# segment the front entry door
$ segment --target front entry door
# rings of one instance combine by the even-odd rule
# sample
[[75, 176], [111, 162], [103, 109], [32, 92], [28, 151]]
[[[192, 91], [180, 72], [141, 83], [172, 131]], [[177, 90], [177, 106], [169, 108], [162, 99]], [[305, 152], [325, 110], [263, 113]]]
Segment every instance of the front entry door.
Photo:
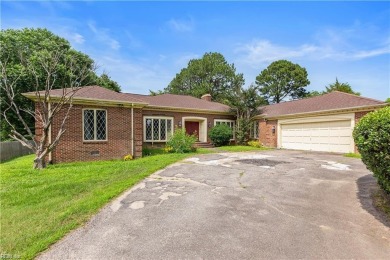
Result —
[[197, 140], [199, 140], [199, 122], [197, 122], [185, 121], [185, 126], [186, 132], [187, 134], [196, 136]]

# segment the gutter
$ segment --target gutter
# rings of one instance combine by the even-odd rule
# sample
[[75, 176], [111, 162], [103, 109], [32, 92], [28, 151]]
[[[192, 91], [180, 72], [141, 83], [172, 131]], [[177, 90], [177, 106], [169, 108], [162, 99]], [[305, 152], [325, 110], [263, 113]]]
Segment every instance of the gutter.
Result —
[[[125, 107], [134, 107], [134, 105], [137, 105], [137, 107], [143, 107], [149, 105], [148, 103], [142, 102], [135, 102], [127, 101], [115, 100], [103, 99], [85, 98], [73, 97], [73, 104], [84, 104], [91, 105], [112, 106], [117, 106], [119, 105]], [[22, 93], [23, 96], [37, 102], [42, 100], [39, 99], [35, 94], [27, 93]], [[54, 102], [61, 99], [61, 97], [55, 96], [51, 96], [49, 100]]]
[[267, 116], [267, 114], [259, 115], [258, 115], [253, 118], [258, 119], [279, 119], [293, 117], [297, 117], [311, 115], [317, 115], [333, 113], [340, 112], [349, 112], [355, 110], [356, 112], [369, 110], [382, 107], [390, 106], [390, 103], [384, 103], [382, 104], [372, 105], [360, 106], [344, 108], [331, 109], [327, 110], [323, 110], [308, 112], [301, 113], [285, 114], [273, 116]]

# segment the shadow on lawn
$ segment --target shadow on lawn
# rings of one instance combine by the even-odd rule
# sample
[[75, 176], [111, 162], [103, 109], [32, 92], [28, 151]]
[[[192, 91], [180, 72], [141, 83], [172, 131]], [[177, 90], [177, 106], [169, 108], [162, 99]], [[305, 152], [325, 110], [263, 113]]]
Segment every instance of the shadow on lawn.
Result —
[[379, 188], [375, 178], [370, 174], [358, 178], [357, 183], [358, 189], [357, 196], [361, 204], [362, 208], [372, 215], [379, 221], [385, 225], [385, 226], [390, 227], [390, 220], [384, 212], [382, 212], [375, 207], [373, 200], [374, 194], [378, 192]]

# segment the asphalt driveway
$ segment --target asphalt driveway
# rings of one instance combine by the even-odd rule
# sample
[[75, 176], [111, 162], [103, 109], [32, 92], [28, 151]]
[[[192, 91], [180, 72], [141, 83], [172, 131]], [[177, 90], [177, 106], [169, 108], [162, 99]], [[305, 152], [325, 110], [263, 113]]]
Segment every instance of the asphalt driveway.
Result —
[[84, 227], [73, 232], [42, 255], [42, 259], [205, 259], [326, 258], [388, 259], [390, 255], [390, 226], [372, 206], [368, 191], [375, 185], [375, 180], [359, 159], [348, 158], [338, 155], [293, 151], [275, 150], [252, 153], [234, 153], [202, 155], [185, 160], [154, 174], [107, 206]]

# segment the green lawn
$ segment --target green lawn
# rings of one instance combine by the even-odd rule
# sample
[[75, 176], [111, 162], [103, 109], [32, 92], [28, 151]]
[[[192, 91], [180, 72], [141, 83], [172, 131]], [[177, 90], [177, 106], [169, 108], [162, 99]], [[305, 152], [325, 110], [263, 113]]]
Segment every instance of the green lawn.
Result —
[[238, 152], [253, 151], [270, 150], [270, 148], [263, 147], [259, 148], [250, 146], [234, 145], [230, 145], [232, 146], [225, 146], [217, 147], [216, 149], [221, 151], [234, 152]]
[[62, 237], [71, 230], [79, 226], [86, 221], [110, 200], [152, 173], [172, 163], [189, 156], [188, 154], [159, 154], [161, 155], [150, 156], [132, 161], [107, 161], [51, 165], [46, 169], [39, 171], [32, 169], [32, 155], [22, 157], [0, 164], [1, 174], [1, 187], [0, 194], [1, 198], [0, 215], [1, 230], [0, 253], [20, 256], [23, 260], [32, 258]]
[[71, 230], [76, 228], [85, 222], [109, 201], [152, 173], [186, 157], [196, 154], [230, 151], [232, 152], [265, 150], [247, 146], [225, 146], [211, 149], [199, 148], [196, 153], [186, 154], [162, 154], [161, 149], [151, 151], [152, 156], [148, 156], [132, 161], [110, 161], [84, 162], [50, 165], [45, 169], [40, 171], [32, 169], [33, 155], [24, 156], [0, 164], [1, 177], [0, 182], [0, 222], [1, 226], [0, 253], [7, 256], [11, 255], [25, 259], [31, 259], [61, 238]]
[[346, 157], [354, 158], [358, 158], [361, 159], [361, 155], [357, 153], [348, 153], [343, 155]]

